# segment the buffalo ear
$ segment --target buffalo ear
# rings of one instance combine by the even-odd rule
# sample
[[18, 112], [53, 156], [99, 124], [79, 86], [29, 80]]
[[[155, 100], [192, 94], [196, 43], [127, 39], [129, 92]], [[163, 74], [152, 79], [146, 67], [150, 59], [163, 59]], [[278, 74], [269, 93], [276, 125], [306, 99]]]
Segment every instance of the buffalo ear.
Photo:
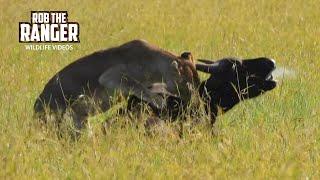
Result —
[[193, 56], [191, 52], [184, 52], [179, 56], [184, 60], [188, 60], [192, 62], [193, 63], [195, 63]]

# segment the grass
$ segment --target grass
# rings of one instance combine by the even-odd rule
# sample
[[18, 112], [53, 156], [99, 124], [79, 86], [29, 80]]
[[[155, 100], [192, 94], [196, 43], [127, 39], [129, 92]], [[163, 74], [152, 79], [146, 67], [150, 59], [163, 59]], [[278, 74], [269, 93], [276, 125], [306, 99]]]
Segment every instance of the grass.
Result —
[[[316, 0], [305, 1], [301, 0], [263, 0], [259, 1], [247, 0], [206, 1], [202, 0], [180, 1], [102, 1], [53, 1], [1, 1], [0, 30], [0, 165], [0, 178], [11, 179], [58, 179], [86, 178], [99, 179], [106, 177], [121, 179], [134, 178], [159, 179], [194, 179], [214, 178], [233, 179], [275, 179], [289, 178], [298, 179], [319, 179], [320, 155], [320, 98], [319, 94], [320, 86], [319, 62], [320, 52], [320, 3]], [[194, 131], [186, 132], [184, 138], [179, 138], [170, 132], [176, 124], [167, 124], [168, 132], [149, 136], [144, 135], [144, 129], [128, 125], [122, 126], [121, 122], [126, 117], [120, 117], [119, 122], [104, 135], [97, 124], [92, 124], [78, 142], [73, 142], [66, 138], [58, 139], [52, 129], [44, 129], [32, 118], [34, 101], [49, 78], [66, 65], [78, 58], [97, 50], [115, 46], [130, 40], [142, 38], [165, 49], [178, 54], [185, 50], [192, 51], [195, 57], [216, 59], [228, 56], [247, 57], [267, 56], [276, 59], [279, 66], [292, 68], [299, 74], [294, 78], [280, 80], [278, 88], [258, 98], [241, 103], [229, 112], [219, 117], [215, 127], [215, 135], [211, 135], [205, 127], [196, 127]], [[30, 10], [68, 10], [70, 20], [80, 22], [80, 44], [74, 44], [74, 51], [26, 51], [24, 45], [18, 43], [18, 21], [29, 21]], [[203, 115], [199, 119], [208, 118]]]

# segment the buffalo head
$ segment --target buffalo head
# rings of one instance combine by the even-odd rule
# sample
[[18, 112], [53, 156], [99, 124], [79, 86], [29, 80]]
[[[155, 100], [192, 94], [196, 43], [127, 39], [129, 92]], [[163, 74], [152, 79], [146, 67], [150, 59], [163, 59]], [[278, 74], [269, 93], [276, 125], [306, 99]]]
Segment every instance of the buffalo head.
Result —
[[242, 60], [235, 58], [225, 58], [214, 62], [209, 60], [199, 59], [203, 64], [197, 64], [196, 69], [202, 72], [209, 73], [210, 77], [206, 80], [202, 82], [199, 89], [200, 95], [206, 99], [209, 105], [213, 123], [217, 113], [218, 107], [222, 108], [223, 111], [227, 111], [242, 100], [256, 97], [275, 88], [277, 84], [273, 79], [272, 72], [276, 67], [275, 60], [263, 57], [259, 58]]

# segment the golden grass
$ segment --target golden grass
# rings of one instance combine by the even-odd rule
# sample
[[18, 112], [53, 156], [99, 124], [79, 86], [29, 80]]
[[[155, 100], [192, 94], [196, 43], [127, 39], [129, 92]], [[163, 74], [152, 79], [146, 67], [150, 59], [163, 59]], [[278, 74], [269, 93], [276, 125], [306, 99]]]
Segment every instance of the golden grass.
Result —
[[[0, 147], [0, 178], [14, 178], [65, 179], [86, 178], [99, 179], [106, 177], [121, 179], [134, 178], [160, 179], [171, 178], [201, 179], [206, 178], [251, 178], [296, 178], [320, 178], [319, 170], [320, 164], [320, 102], [319, 94], [320, 86], [319, 80], [320, 54], [320, 3], [316, 0], [305, 1], [301, 0], [291, 1], [263, 0], [259, 1], [249, 0], [206, 1], [202, 0], [180, 1], [124, 1], [59, 1], [1, 1], [0, 30]], [[102, 134], [99, 125], [93, 124], [77, 142], [73, 142], [66, 138], [58, 139], [53, 130], [41, 128], [37, 122], [32, 118], [34, 101], [48, 79], [60, 69], [76, 59], [97, 50], [107, 48], [136, 38], [141, 38], [178, 54], [185, 50], [192, 51], [195, 57], [216, 59], [227, 56], [248, 57], [267, 56], [276, 59], [279, 66], [293, 68], [298, 74], [296, 78], [280, 80], [279, 87], [263, 96], [240, 104], [231, 111], [218, 118], [213, 136], [204, 127], [197, 127], [191, 132], [187, 131], [182, 139], [171, 133], [148, 136], [144, 136], [144, 129], [128, 125], [122, 127], [121, 123], [112, 128], [106, 135]], [[29, 21], [30, 10], [68, 10], [69, 20], [80, 22], [80, 44], [74, 44], [74, 50], [69, 52], [57, 51], [26, 51], [23, 44], [18, 44], [18, 21]], [[173, 129], [174, 123], [165, 125]]]

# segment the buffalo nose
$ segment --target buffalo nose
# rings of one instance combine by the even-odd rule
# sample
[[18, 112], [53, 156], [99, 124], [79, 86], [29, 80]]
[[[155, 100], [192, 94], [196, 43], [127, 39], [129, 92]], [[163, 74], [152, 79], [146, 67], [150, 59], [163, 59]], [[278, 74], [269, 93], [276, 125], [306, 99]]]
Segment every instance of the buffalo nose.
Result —
[[271, 58], [270, 60], [272, 61], [274, 65], [276, 65], [276, 61], [275, 60]]
[[272, 64], [276, 64], [276, 61], [275, 60], [271, 58], [270, 60], [274, 63]]
[[273, 67], [271, 68], [276, 68], [276, 61], [274, 59], [270, 58], [268, 62], [269, 66]]

